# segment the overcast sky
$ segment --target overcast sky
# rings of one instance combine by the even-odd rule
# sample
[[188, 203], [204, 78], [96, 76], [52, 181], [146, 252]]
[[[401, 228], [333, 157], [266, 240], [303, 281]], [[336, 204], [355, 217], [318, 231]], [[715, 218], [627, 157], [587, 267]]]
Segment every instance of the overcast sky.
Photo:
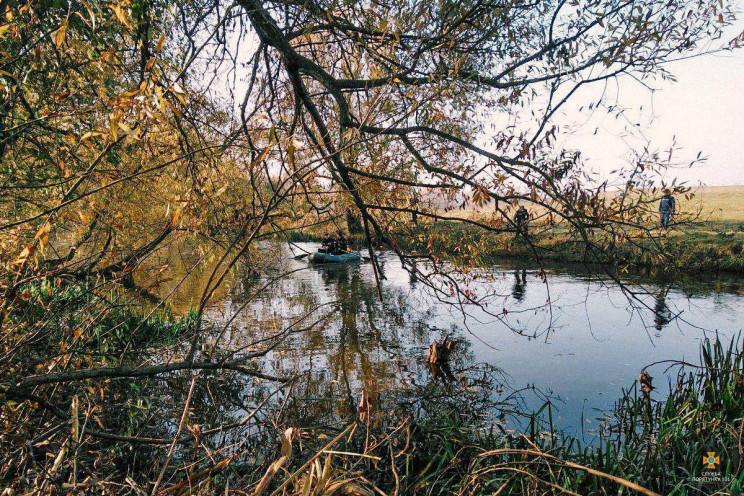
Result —
[[[744, 48], [732, 51], [720, 52], [669, 63], [666, 67], [678, 81], [657, 81], [650, 83], [656, 90], [652, 91], [628, 78], [621, 79], [619, 86], [613, 82], [605, 90], [611, 104], [615, 101], [633, 110], [627, 114], [632, 122], [642, 122], [643, 135], [654, 149], [667, 150], [675, 139], [679, 151], [675, 152], [675, 160], [689, 162], [701, 152], [706, 161], [691, 168], [676, 168], [669, 171], [664, 179], [669, 180], [674, 176], [690, 185], [704, 184], [710, 186], [744, 185]], [[563, 134], [559, 141], [559, 146], [580, 150], [589, 167], [599, 173], [601, 180], [607, 179], [611, 170], [627, 167], [632, 160], [630, 148], [641, 149], [647, 141], [629, 138], [624, 130], [628, 122], [601, 111], [588, 111], [587, 104], [598, 100], [603, 88], [594, 86], [583, 95], [579, 92], [566, 106], [562, 116], [556, 116], [557, 122], [572, 125], [575, 130]], [[712, 42], [713, 46], [721, 47], [744, 31], [744, 0], [739, 0], [736, 4], [739, 20], [727, 28], [722, 39]], [[245, 91], [245, 81], [239, 81], [235, 90], [240, 99]], [[255, 40], [248, 41], [250, 54], [255, 44]]]
[[[609, 89], [621, 104], [639, 109], [642, 105], [645, 133], [655, 148], [668, 150], [674, 137], [681, 150], [674, 155], [679, 159], [692, 160], [701, 152], [709, 160], [692, 168], [674, 169], [667, 176], [675, 176], [691, 185], [701, 183], [708, 185], [744, 185], [744, 48], [735, 51], [702, 56], [669, 64], [667, 68], [678, 78], [677, 82], [664, 81], [653, 84], [657, 91], [652, 92], [638, 84], [628, 80], [623, 81], [619, 90], [614, 87]], [[578, 131], [564, 143], [581, 150], [592, 168], [604, 175], [628, 161], [628, 145], [642, 145], [642, 141], [623, 139], [621, 120], [597, 113], [590, 117], [587, 111], [579, 112], [579, 107], [586, 104], [592, 95], [587, 95], [566, 109], [564, 119], [583, 123]], [[730, 39], [744, 30], [744, 21], [739, 20], [730, 30]]]

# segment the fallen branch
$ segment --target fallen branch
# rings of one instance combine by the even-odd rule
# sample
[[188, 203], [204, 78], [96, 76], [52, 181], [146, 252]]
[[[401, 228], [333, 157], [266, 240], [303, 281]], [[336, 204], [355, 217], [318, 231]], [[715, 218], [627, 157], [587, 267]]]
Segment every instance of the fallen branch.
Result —
[[70, 382], [92, 379], [151, 377], [170, 372], [185, 370], [232, 370], [246, 375], [277, 382], [289, 382], [290, 378], [280, 378], [261, 373], [245, 366], [243, 362], [249, 357], [237, 361], [215, 362], [193, 362], [185, 361], [161, 365], [137, 367], [118, 367], [90, 369], [70, 372], [32, 376], [22, 380], [14, 386], [4, 389], [6, 394], [12, 393], [16, 390], [26, 389], [47, 384]]

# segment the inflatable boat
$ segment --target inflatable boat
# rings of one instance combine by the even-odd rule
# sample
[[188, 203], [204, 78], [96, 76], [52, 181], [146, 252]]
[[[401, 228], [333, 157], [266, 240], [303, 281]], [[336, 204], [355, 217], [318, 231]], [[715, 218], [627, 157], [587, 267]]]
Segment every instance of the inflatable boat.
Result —
[[317, 264], [346, 263], [357, 262], [361, 260], [361, 255], [357, 252], [353, 252], [334, 254], [322, 252], [314, 252], [309, 257], [309, 262]]

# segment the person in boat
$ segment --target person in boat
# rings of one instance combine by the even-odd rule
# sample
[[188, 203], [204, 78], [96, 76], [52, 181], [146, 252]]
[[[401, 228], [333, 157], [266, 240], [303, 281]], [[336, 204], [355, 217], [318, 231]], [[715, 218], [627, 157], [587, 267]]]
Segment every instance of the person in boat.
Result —
[[672, 216], [676, 213], [676, 202], [669, 189], [664, 190], [664, 196], [660, 199], [659, 209], [661, 225], [666, 229], [668, 229]]
[[339, 231], [334, 254], [339, 254], [348, 252], [349, 250], [348, 242], [343, 233]]
[[529, 221], [529, 214], [526, 208], [522, 204], [517, 211], [514, 218], [514, 222], [518, 230], [526, 234]]
[[321, 248], [318, 251], [321, 253], [332, 253], [335, 249], [336, 240], [327, 232], [323, 235]]

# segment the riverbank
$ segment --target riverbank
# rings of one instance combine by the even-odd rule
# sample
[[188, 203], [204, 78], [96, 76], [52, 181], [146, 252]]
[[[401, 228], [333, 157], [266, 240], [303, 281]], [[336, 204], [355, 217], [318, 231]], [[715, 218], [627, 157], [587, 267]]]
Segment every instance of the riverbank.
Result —
[[[532, 263], [536, 261], [572, 264], [604, 264], [645, 272], [678, 274], [706, 272], [744, 274], [744, 186], [696, 188], [690, 196], [678, 198], [678, 208], [688, 216], [684, 223], [674, 225], [667, 231], [655, 227], [638, 239], [620, 242], [610, 248], [606, 240], [596, 239], [597, 243], [608, 248], [604, 253], [589, 249], [583, 240], [569, 234], [564, 227], [549, 227], [538, 222], [531, 223], [529, 240], [512, 232], [494, 234], [467, 223], [466, 219], [489, 224], [492, 220], [493, 207], [488, 205], [477, 210], [455, 210], [447, 216], [464, 220], [427, 222], [421, 216], [419, 225], [410, 224], [407, 214], [405, 221], [397, 223], [390, 234], [397, 247], [426, 254], [429, 250], [437, 257], [484, 265], [488, 265], [499, 259], [514, 259]], [[290, 241], [320, 241], [323, 231], [322, 227], [315, 231], [292, 233]], [[358, 248], [365, 244], [363, 236], [350, 236]]]
[[[658, 229], [649, 238], [620, 243], [603, 252], [589, 248], [584, 241], [568, 235], [560, 229], [549, 229], [542, 226], [534, 226], [527, 239], [513, 232], [496, 234], [463, 222], [450, 221], [417, 225], [393, 233], [391, 237], [399, 248], [424, 254], [430, 252], [436, 256], [481, 265], [488, 265], [499, 259], [515, 259], [530, 262], [536, 261], [573, 264], [604, 264], [658, 274], [712, 272], [744, 274], [744, 222], [733, 221], [699, 222], [672, 228], [668, 231]], [[290, 241], [320, 241], [320, 234], [295, 234]], [[352, 243], [359, 247], [366, 244], [361, 236], [351, 236]]]
[[[531, 494], [742, 494], [742, 412], [744, 408], [744, 354], [741, 334], [728, 341], [703, 339], [697, 360], [661, 363], [647, 369], [620, 396], [595, 429], [599, 442], [590, 445], [554, 426], [554, 416], [560, 407], [548, 402], [534, 412], [516, 408], [517, 403], [493, 402], [494, 385], [483, 368], [469, 376], [452, 361], [457, 380], [447, 379], [447, 363], [432, 367], [432, 379], [422, 383], [415, 396], [400, 395], [394, 405], [384, 410], [375, 395], [350, 398], [334, 417], [335, 423], [323, 422], [311, 405], [334, 398], [295, 392], [305, 378], [267, 387], [250, 378], [260, 369], [248, 356], [242, 363], [221, 360], [211, 367], [199, 357], [192, 365], [179, 361], [184, 345], [193, 339], [193, 314], [179, 320], [166, 314], [140, 314], [129, 301], [107, 310], [105, 297], [79, 288], [61, 289], [45, 284], [27, 287], [24, 306], [9, 314], [10, 322], [34, 322], [34, 340], [25, 342], [23, 358], [7, 369], [3, 412], [8, 422], [3, 435], [4, 474], [0, 480], [18, 492], [31, 491], [44, 480], [84, 493], [125, 486], [146, 489], [156, 467], [171, 466], [164, 479], [163, 494], [215, 494], [238, 490], [237, 494], [430, 494], [434, 495]], [[525, 429], [505, 426], [500, 415], [528, 418]], [[59, 363], [81, 367], [78, 372], [58, 373]], [[671, 365], [678, 373], [665, 385], [663, 371]], [[78, 478], [76, 473], [96, 466], [96, 477]], [[55, 403], [41, 401], [39, 395], [55, 389]], [[135, 368], [124, 367], [140, 355], [151, 356]], [[32, 318], [52, 309], [57, 319]], [[181, 449], [168, 455], [174, 434]], [[208, 447], [210, 456], [197, 457], [199, 446]], [[714, 451], [711, 467], [702, 458]], [[48, 350], [60, 350], [60, 357], [48, 357]], [[238, 406], [238, 416], [225, 414]], [[353, 353], [352, 340], [343, 351]], [[497, 409], [493, 415], [483, 405]], [[51, 370], [46, 382], [39, 379]]]
[[426, 240], [423, 234], [402, 237], [409, 248], [421, 249], [430, 246], [434, 253], [452, 255], [473, 262], [486, 263], [495, 258], [514, 258], [533, 261], [539, 259], [544, 261], [586, 264], [610, 264], [616, 266], [660, 272], [698, 272], [703, 271], [744, 273], [744, 232], [738, 223], [702, 223], [686, 225], [682, 228], [673, 228], [668, 231], [657, 230], [652, 237], [619, 243], [602, 251], [594, 249], [581, 240], [566, 234], [559, 229], [548, 229], [535, 226], [528, 238], [512, 233], [496, 234], [485, 232], [466, 223], [436, 223], [426, 228]]
[[[620, 242], [600, 255], [587, 249], [584, 241], [568, 235], [560, 228], [549, 228], [537, 225], [532, 225], [530, 241], [516, 239], [513, 233], [499, 235], [479, 234], [477, 229], [467, 224], [442, 223], [433, 226], [433, 232], [438, 235], [439, 246], [445, 253], [468, 254], [462, 247], [465, 243], [447, 241], [463, 239], [477, 247], [473, 253], [484, 261], [494, 258], [514, 258], [534, 261], [537, 256], [542, 260], [563, 263], [606, 263], [646, 272], [671, 273], [725, 272], [739, 274], [744, 273], [744, 186], [728, 186], [724, 187], [703, 187], [695, 189], [690, 195], [678, 198], [678, 208], [693, 219], [673, 226], [668, 231], [656, 228], [652, 229], [651, 236], [629, 242]], [[469, 212], [468, 217], [479, 218], [483, 213]]]

